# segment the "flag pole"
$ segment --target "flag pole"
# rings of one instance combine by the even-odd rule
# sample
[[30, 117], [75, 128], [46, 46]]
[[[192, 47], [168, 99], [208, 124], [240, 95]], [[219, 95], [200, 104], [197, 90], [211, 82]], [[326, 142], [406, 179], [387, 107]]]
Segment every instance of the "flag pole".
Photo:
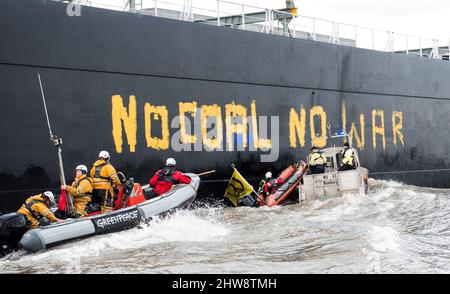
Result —
[[234, 170], [243, 178], [252, 189], [253, 193], [256, 195], [257, 199], [261, 200], [263, 203], [267, 205], [267, 204], [263, 198], [261, 198], [261, 196], [254, 190], [253, 186], [248, 183], [246, 179], [242, 176], [236, 168], [234, 164], [232, 163], [231, 165]]

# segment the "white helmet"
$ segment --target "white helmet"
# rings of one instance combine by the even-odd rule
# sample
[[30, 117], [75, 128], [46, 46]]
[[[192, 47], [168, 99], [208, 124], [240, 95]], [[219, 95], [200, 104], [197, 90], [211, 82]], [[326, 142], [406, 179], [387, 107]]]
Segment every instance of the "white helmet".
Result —
[[50, 191], [46, 191], [43, 193], [43, 197], [48, 199], [50, 201], [51, 205], [56, 205], [54, 194]]
[[265, 176], [266, 179], [272, 178], [272, 174], [270, 171], [266, 173]]
[[75, 170], [79, 170], [86, 174], [87, 174], [88, 170], [86, 166], [84, 165], [78, 165]]
[[168, 158], [166, 161], [166, 166], [175, 166], [176, 164], [176, 163], [175, 159], [171, 158]]
[[105, 151], [102, 151], [100, 152], [98, 157], [104, 159], [108, 161], [110, 158], [109, 152]]

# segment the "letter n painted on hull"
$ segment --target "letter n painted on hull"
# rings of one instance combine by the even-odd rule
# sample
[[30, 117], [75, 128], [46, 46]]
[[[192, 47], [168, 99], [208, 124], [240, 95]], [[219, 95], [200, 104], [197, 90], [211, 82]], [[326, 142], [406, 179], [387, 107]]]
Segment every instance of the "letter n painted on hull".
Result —
[[305, 109], [302, 104], [300, 110], [300, 115], [296, 112], [294, 108], [291, 108], [289, 118], [289, 131], [290, 147], [295, 148], [297, 148], [297, 134], [301, 148], [305, 146], [305, 139], [306, 117], [306, 113]]
[[117, 153], [122, 153], [122, 147], [123, 143], [122, 134], [122, 121], [123, 123], [127, 140], [131, 152], [135, 152], [135, 148], [137, 143], [136, 135], [137, 137], [137, 118], [136, 114], [137, 110], [136, 101], [136, 97], [132, 95], [129, 98], [129, 102], [128, 113], [123, 104], [123, 98], [119, 95], [113, 95], [112, 98], [112, 132], [116, 150]]

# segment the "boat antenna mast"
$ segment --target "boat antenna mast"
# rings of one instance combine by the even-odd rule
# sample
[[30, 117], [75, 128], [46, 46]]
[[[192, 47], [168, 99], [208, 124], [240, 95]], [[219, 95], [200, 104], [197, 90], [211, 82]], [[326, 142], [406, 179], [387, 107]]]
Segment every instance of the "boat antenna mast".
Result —
[[[62, 156], [62, 151], [61, 147], [62, 143], [62, 138], [57, 137], [52, 131], [48, 114], [45, 97], [41, 80], [40, 74], [38, 72], [38, 78], [40, 86], [41, 94], [43, 102], [45, 113], [51, 141], [56, 148], [57, 146], [59, 167], [60, 179], [62, 185], [66, 185]], [[75, 211], [72, 198], [70, 194], [66, 194], [66, 212], [72, 215]], [[66, 191], [61, 191], [64, 192]]]
[[334, 142], [333, 139], [340, 138], [344, 138], [350, 145], [350, 147], [352, 147], [351, 144], [350, 135], [344, 130], [342, 130], [338, 133], [334, 133], [334, 135], [332, 135], [331, 130], [331, 124], [328, 122], [327, 126], [328, 132], [327, 140], [330, 142], [330, 146], [335, 147], [337, 146], [334, 144], [332, 145]]

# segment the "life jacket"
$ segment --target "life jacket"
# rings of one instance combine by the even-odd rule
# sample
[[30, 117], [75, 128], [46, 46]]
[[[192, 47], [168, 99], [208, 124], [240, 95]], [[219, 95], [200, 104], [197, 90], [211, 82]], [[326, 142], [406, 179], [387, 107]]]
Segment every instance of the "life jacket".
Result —
[[312, 153], [311, 153], [308, 158], [308, 164], [311, 166], [320, 165], [324, 165], [327, 163], [327, 159], [325, 155], [322, 151], [316, 151]]
[[161, 181], [174, 184], [178, 184], [179, 182], [173, 175], [175, 174], [176, 170], [174, 167], [166, 167], [164, 168], [158, 172], [158, 181]]
[[190, 183], [191, 179], [180, 172], [176, 170], [176, 167], [166, 167], [154, 174], [152, 178], [150, 179], [149, 184], [154, 188], [155, 194], [160, 195], [170, 190], [172, 186], [178, 184], [183, 183], [187, 184]]
[[[49, 224], [48, 214], [52, 214], [41, 195], [41, 194], [34, 196], [30, 197], [20, 208], [17, 212], [25, 215], [28, 227], [34, 228], [40, 225], [45, 225]], [[42, 203], [45, 208], [41, 211], [33, 208], [34, 204]]]
[[349, 148], [345, 148], [341, 151], [342, 157], [342, 164], [351, 165], [349, 166], [354, 166], [354, 153], [353, 148], [347, 147]]
[[264, 192], [264, 188], [267, 182], [266, 179], [262, 179], [259, 184], [258, 187], [258, 194], [260, 194]]
[[92, 178], [93, 182], [93, 188], [96, 190], [112, 190], [112, 184], [120, 185], [121, 184], [116, 171], [112, 165], [104, 160], [97, 160], [94, 164], [91, 170], [90, 174]]
[[[75, 180], [73, 184], [72, 183], [72, 187], [78, 190], [79, 187], [83, 181], [88, 181], [91, 186], [92, 186], [92, 180], [88, 177], [86, 176], [78, 180]], [[92, 191], [90, 192], [82, 194], [84, 195], [80, 195], [77, 197], [91, 197], [92, 195]]]
[[44, 216], [43, 216], [37, 212], [32, 208], [33, 205], [37, 203], [41, 203], [45, 204], [45, 201], [36, 199], [34, 199], [29, 202], [24, 203], [22, 207], [24, 207], [31, 215], [33, 217], [40, 222], [41, 222], [42, 218], [44, 218]]
[[266, 197], [267, 196], [275, 192], [275, 190], [279, 187], [278, 182], [276, 178], [271, 178], [270, 180], [266, 181], [265, 187], [267, 187], [268, 188], [266, 193]]
[[101, 169], [105, 166], [109, 164], [110, 163], [107, 162], [103, 163], [99, 165], [95, 166], [95, 170], [94, 177], [96, 179], [104, 179], [106, 181], [111, 182], [110, 178], [109, 177], [105, 177], [100, 175]]

